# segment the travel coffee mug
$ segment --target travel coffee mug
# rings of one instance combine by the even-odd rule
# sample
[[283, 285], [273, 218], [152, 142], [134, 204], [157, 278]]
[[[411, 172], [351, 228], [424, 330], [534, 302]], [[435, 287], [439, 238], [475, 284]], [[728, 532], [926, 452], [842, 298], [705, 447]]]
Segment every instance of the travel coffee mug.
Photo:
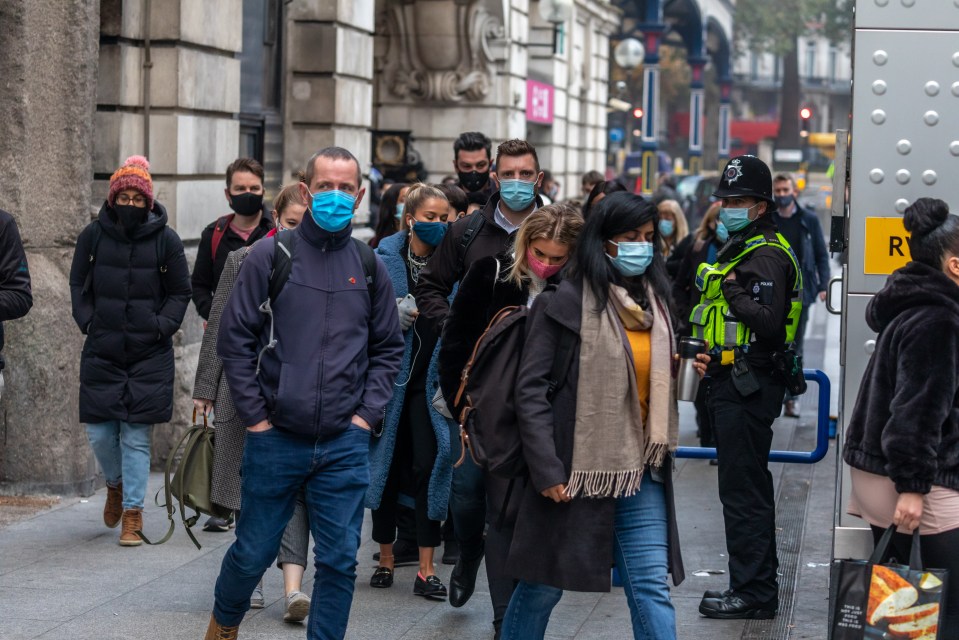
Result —
[[697, 354], [706, 353], [707, 345], [705, 341], [697, 338], [689, 337], [682, 337], [679, 343], [679, 349], [680, 363], [677, 384], [677, 395], [679, 400], [691, 402], [695, 401], [697, 395], [700, 377], [694, 366]]

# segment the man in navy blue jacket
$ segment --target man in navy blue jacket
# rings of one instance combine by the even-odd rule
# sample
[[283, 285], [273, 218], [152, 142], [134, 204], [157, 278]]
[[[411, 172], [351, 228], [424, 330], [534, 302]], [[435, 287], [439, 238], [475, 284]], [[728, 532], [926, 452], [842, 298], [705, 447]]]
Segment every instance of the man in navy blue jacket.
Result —
[[[283, 531], [293, 512], [298, 491], [304, 487], [316, 554], [316, 572], [307, 636], [313, 640], [344, 637], [352, 600], [365, 494], [369, 480], [369, 439], [377, 435], [405, 349], [393, 288], [384, 264], [377, 258], [372, 284], [368, 289], [359, 248], [351, 239], [353, 213], [364, 195], [357, 159], [347, 150], [333, 146], [319, 151], [307, 164], [305, 181], [300, 186], [311, 209], [293, 233], [292, 267], [288, 281], [270, 304], [269, 285], [277, 248], [273, 239], [256, 243], [245, 260], [221, 320], [217, 346], [238, 415], [248, 427], [242, 469], [242, 505], [234, 543], [224, 557], [215, 592], [215, 604], [207, 637], [235, 638], [255, 586], [276, 556]], [[272, 320], [264, 311], [272, 307]]]
[[[818, 301], [825, 301], [830, 275], [829, 257], [821, 225], [815, 213], [802, 207], [798, 201], [799, 192], [794, 177], [789, 172], [776, 174], [773, 180], [773, 191], [778, 210], [773, 216], [780, 233], [787, 239], [800, 262], [803, 281], [803, 308], [799, 321], [795, 340], [797, 353], [803, 355], [804, 336], [809, 314], [809, 308]], [[787, 393], [785, 401], [784, 415], [788, 417], [799, 417], [796, 399]]]

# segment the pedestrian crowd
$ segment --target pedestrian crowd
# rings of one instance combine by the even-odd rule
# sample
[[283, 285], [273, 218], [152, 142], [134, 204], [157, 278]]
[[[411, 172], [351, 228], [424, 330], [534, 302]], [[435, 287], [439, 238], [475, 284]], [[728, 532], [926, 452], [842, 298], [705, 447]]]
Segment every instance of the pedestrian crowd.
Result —
[[[150, 456], [150, 427], [173, 417], [174, 340], [191, 298], [205, 326], [192, 398], [199, 413], [212, 417], [215, 433], [211, 499], [232, 516], [207, 520], [207, 531], [236, 531], [217, 578], [206, 640], [235, 639], [247, 610], [264, 606], [262, 576], [274, 561], [284, 574], [286, 622], [307, 621], [309, 639], [344, 638], [349, 617], [365, 508], [372, 510], [372, 540], [379, 545], [370, 587], [392, 589], [398, 564], [418, 564], [412, 594], [462, 607], [472, 596], [485, 559], [496, 639], [543, 639], [552, 610], [566, 591], [610, 591], [612, 566], [624, 582], [634, 638], [676, 638], [676, 618], [668, 583], [684, 580], [672, 467], [678, 440], [678, 346], [698, 348], [692, 367], [701, 379], [693, 398], [701, 443], [715, 449], [729, 560], [729, 589], [705, 592], [698, 611], [710, 618], [773, 618], [779, 607], [773, 481], [767, 465], [775, 418], [798, 415], [802, 345], [810, 306], [825, 296], [830, 268], [818, 217], [798, 203], [796, 181], [749, 155], [729, 160], [714, 194], [716, 201], [692, 230], [668, 180], [650, 200], [592, 170], [582, 176], [581, 189], [567, 200], [529, 142], [513, 139], [495, 148], [484, 134], [470, 131], [455, 140], [452, 174], [440, 184], [390, 184], [379, 194], [374, 236], [368, 244], [354, 238], [353, 217], [366, 196], [360, 164], [349, 150], [330, 146], [312, 155], [295, 182], [280, 188], [267, 208], [264, 170], [256, 160], [240, 157], [226, 169], [224, 196], [231, 211], [203, 229], [193, 270], [155, 192], [146, 157], [132, 156], [113, 174], [101, 212], [79, 235], [70, 276], [73, 317], [85, 338], [80, 367], [80, 418], [107, 483], [104, 525], [120, 528], [119, 545], [140, 546]], [[844, 458], [853, 469], [853, 511], [880, 533], [892, 522], [900, 526], [897, 554], [908, 555], [909, 531], [921, 526], [924, 557], [954, 570], [959, 512], [959, 226], [943, 201], [920, 199], [905, 212], [914, 261], [893, 275], [871, 304], [866, 319], [880, 335], [848, 432]], [[0, 211], [0, 321], [23, 316], [31, 305], [29, 272], [13, 219]], [[443, 545], [442, 561], [455, 565], [447, 586], [435, 572], [435, 550]], [[312, 538], [315, 571], [312, 594], [301, 591]], [[934, 353], [944, 365], [936, 376], [922, 375]], [[955, 588], [946, 611], [959, 613]]]

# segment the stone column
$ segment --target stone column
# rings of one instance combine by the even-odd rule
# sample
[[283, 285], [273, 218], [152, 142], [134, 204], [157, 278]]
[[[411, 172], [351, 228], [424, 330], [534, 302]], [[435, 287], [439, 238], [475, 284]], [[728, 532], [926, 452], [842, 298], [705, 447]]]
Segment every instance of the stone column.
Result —
[[731, 101], [732, 80], [729, 78], [719, 79], [720, 91], [719, 122], [718, 136], [719, 140], [718, 150], [719, 168], [721, 172], [730, 156]]
[[[294, 171], [302, 171], [309, 157], [321, 148], [334, 145], [348, 149], [359, 159], [364, 172], [368, 169], [370, 160], [370, 128], [372, 124], [372, 101], [374, 0], [300, 0], [288, 6], [287, 24], [289, 37], [286, 59], [284, 137], [284, 180]], [[368, 211], [367, 201], [359, 210]]]
[[6, 386], [0, 406], [0, 492], [88, 493], [92, 490], [95, 470], [84, 431], [78, 421], [78, 371], [82, 337], [71, 316], [68, 278], [75, 238], [89, 218], [93, 124], [100, 15], [99, 3], [86, 0], [4, 0], [0, 5], [0, 77], [5, 79], [0, 99], [0, 207], [12, 213], [18, 222], [31, 272], [34, 306], [26, 318], [5, 323]]
[[642, 193], [647, 196], [652, 194], [656, 187], [656, 176], [658, 169], [659, 93], [660, 89], [659, 48], [661, 38], [666, 30], [665, 25], [650, 24], [641, 26], [645, 36], [645, 55], [643, 69], [644, 76], [643, 95], [643, 115], [641, 148], [642, 152]]
[[703, 78], [705, 66], [708, 60], [703, 57], [691, 57], [688, 61], [691, 68], [690, 101], [689, 144], [688, 173], [695, 175], [702, 171], [702, 163], [704, 128], [704, 106], [705, 92]]

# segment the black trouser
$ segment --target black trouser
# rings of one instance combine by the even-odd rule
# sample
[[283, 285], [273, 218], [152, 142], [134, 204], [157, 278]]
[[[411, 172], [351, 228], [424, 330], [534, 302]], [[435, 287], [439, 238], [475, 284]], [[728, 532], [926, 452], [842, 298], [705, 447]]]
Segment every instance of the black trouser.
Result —
[[775, 534], [775, 501], [772, 476], [768, 469], [768, 461], [772, 438], [772, 425], [780, 412], [785, 390], [784, 384], [777, 374], [752, 367], [761, 389], [745, 398], [734, 388], [730, 371], [723, 371], [711, 380], [707, 403], [712, 422], [719, 463], [718, 472], [719, 497], [722, 503], [729, 560], [730, 587], [748, 601], [763, 603], [778, 603], [776, 539]]
[[710, 378], [705, 378], [700, 383], [694, 403], [696, 411], [696, 420], [699, 433], [700, 443], [701, 447], [715, 447], [713, 432], [712, 419], [707, 406], [708, 390], [710, 382]]
[[[921, 550], [922, 567], [930, 569], [945, 569], [949, 571], [944, 607], [945, 618], [940, 620], [939, 638], [959, 638], [959, 528], [938, 534], [921, 536]], [[886, 563], [895, 558], [898, 563], [908, 564], [912, 542], [912, 535], [896, 532], [884, 556], [879, 562]], [[875, 543], [877, 543], [885, 530], [875, 526], [871, 526]]]
[[[498, 627], [505, 616], [515, 585], [513, 578], [509, 576], [507, 560], [513, 536], [514, 528], [526, 480], [519, 478], [513, 480], [513, 490], [509, 492], [510, 480], [495, 477], [487, 473], [485, 479], [487, 494], [487, 510], [488, 526], [485, 545], [485, 561], [490, 595], [494, 613], [494, 625]], [[510, 498], [507, 503], [507, 492]]]
[[429, 483], [437, 453], [436, 441], [424, 390], [408, 389], [398, 428], [397, 440], [389, 475], [379, 509], [372, 511], [373, 529], [372, 536], [374, 541], [381, 544], [391, 543], [395, 540], [397, 520], [397, 500], [411, 459], [415, 502], [416, 540], [418, 547], [435, 547], [440, 545], [440, 522], [428, 518]]

